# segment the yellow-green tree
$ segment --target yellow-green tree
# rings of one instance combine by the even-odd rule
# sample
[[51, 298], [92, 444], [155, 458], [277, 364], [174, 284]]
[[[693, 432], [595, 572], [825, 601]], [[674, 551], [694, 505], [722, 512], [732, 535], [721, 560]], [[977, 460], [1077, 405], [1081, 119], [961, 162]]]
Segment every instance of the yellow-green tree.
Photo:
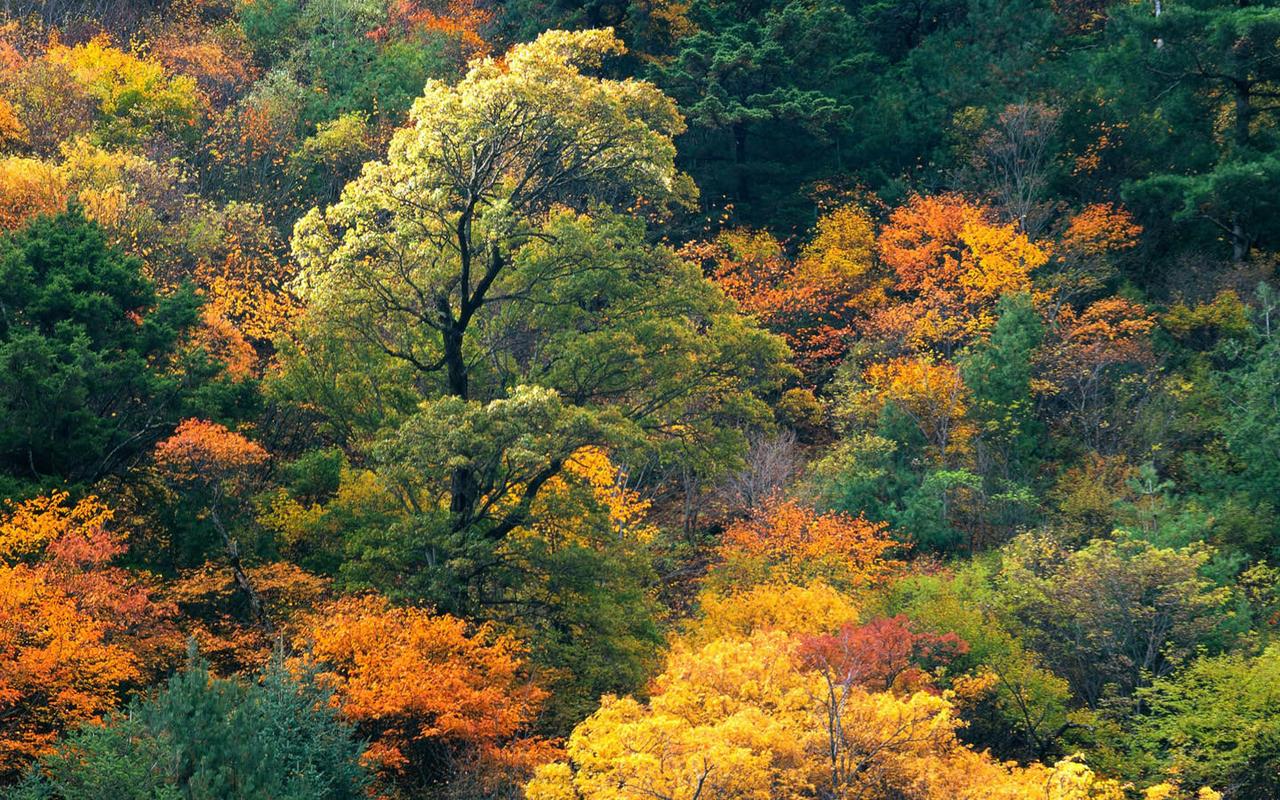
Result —
[[312, 210], [296, 227], [292, 248], [303, 269], [297, 287], [310, 308], [287, 380], [340, 427], [394, 430], [378, 454], [429, 530], [446, 531], [449, 558], [529, 524], [537, 495], [581, 447], [618, 442], [720, 452], [704, 463], [732, 462], [742, 437], [724, 431], [732, 419], [761, 419], [765, 409], [752, 390], [775, 379], [784, 346], [741, 318], [695, 267], [647, 241], [640, 214], [693, 196], [689, 180], [675, 169], [673, 138], [684, 126], [673, 102], [647, 82], [592, 77], [602, 60], [623, 50], [610, 31], [547, 32], [531, 43], [514, 46], [503, 59], [480, 58], [454, 86], [434, 80], [414, 106], [410, 125], [395, 136], [386, 161], [370, 163], [327, 211]]

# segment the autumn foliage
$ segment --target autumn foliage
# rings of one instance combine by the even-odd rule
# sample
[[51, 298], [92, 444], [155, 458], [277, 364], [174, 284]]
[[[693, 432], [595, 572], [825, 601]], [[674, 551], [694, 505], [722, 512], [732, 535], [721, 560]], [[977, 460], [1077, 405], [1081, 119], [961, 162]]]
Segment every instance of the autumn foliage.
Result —
[[1280, 797], [1280, 224], [1280, 2], [1050, 0], [6, 0], [0, 3], [0, 800], [1256, 800]]
[[373, 741], [367, 757], [392, 777], [423, 763], [434, 763], [435, 778], [447, 777], [451, 759], [477, 758], [492, 764], [519, 768], [540, 757], [546, 745], [525, 735], [546, 694], [529, 679], [526, 656], [520, 643], [485, 626], [475, 627], [460, 619], [420, 609], [393, 607], [380, 597], [348, 597], [320, 610], [300, 632], [297, 643], [317, 671], [317, 678], [333, 688], [342, 713]]
[[884, 557], [897, 545], [887, 534], [886, 526], [870, 522], [863, 518], [836, 513], [822, 514], [793, 501], [779, 501], [771, 504], [757, 516], [731, 525], [724, 533], [719, 550], [720, 557], [730, 565], [753, 565], [747, 569], [760, 570], [776, 579], [801, 582], [808, 577], [827, 576], [849, 586], [867, 586], [887, 574], [894, 563]]
[[894, 302], [875, 316], [875, 328], [883, 337], [901, 337], [901, 344], [920, 352], [932, 351], [949, 356], [960, 347], [989, 331], [995, 320], [993, 310], [1001, 295], [1030, 290], [1032, 272], [1047, 262], [1050, 254], [1012, 226], [994, 221], [992, 211], [957, 195], [915, 196], [893, 212], [877, 240], [879, 256], [894, 275]]
[[214, 483], [263, 464], [268, 458], [266, 451], [259, 445], [217, 423], [196, 419], [189, 419], [179, 424], [172, 436], [157, 445], [155, 456], [157, 463], [179, 481], [205, 481]]
[[880, 617], [861, 624], [846, 623], [835, 633], [802, 639], [801, 658], [815, 668], [833, 675], [835, 680], [843, 684], [856, 684], [873, 691], [912, 689], [928, 689], [930, 681], [927, 669], [947, 662], [969, 651], [967, 643], [953, 632], [940, 635], [914, 631], [910, 622], [903, 614], [892, 617]]
[[127, 549], [123, 535], [109, 528], [113, 513], [94, 497], [71, 503], [66, 493], [57, 493], [8, 507], [0, 524], [0, 776], [11, 777], [31, 759], [47, 751], [64, 731], [76, 724], [96, 720], [118, 703], [125, 688], [142, 683], [177, 651], [180, 641], [171, 626], [172, 606], [154, 601], [151, 588], [132, 572], [110, 564]]
[[820, 218], [811, 236], [795, 257], [786, 254], [783, 244], [765, 231], [727, 230], [709, 244], [691, 244], [685, 248], [685, 256], [702, 260], [716, 282], [742, 309], [782, 335], [795, 353], [797, 365], [811, 381], [819, 383], [829, 378], [830, 365], [843, 357], [868, 314], [885, 304], [887, 283], [874, 258], [874, 226], [869, 215], [856, 205], [841, 206]]

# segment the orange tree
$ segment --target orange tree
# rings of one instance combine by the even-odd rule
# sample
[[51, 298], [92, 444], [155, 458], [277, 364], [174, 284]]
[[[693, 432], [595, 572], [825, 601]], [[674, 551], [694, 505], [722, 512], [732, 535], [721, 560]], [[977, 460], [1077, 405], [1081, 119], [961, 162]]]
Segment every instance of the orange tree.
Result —
[[740, 584], [769, 580], [801, 582], [821, 577], [843, 587], [864, 587], [885, 576], [895, 564], [884, 556], [897, 545], [888, 535], [886, 526], [842, 513], [821, 513], [792, 501], [774, 501], [755, 517], [733, 524], [725, 531], [718, 553], [722, 561], [713, 577], [713, 582]]
[[244, 505], [244, 496], [252, 487], [255, 474], [269, 459], [267, 452], [259, 445], [217, 423], [196, 419], [188, 419], [180, 424], [171, 436], [158, 444], [153, 456], [163, 476], [181, 492], [187, 502], [196, 506], [212, 525], [222, 545], [235, 581], [247, 598], [252, 616], [265, 627], [270, 627], [260, 595], [246, 572], [239, 542], [232, 528], [237, 510]]
[[876, 244], [881, 259], [893, 274], [892, 302], [876, 314], [874, 327], [880, 338], [898, 342], [907, 350], [932, 351], [948, 357], [968, 343], [988, 332], [995, 323], [995, 306], [1001, 295], [1031, 290], [1031, 272], [1049, 261], [1046, 249], [1028, 239], [1013, 226], [997, 223], [990, 210], [956, 194], [932, 197], [916, 196], [892, 213]]
[[868, 214], [858, 206], [850, 205], [834, 209], [820, 219], [796, 258], [789, 257], [782, 243], [767, 233], [742, 230], [725, 231], [709, 243], [696, 243], [685, 247], [685, 255], [701, 260], [718, 285], [746, 312], [786, 340], [807, 382], [820, 385], [830, 379], [832, 367], [842, 359], [867, 314], [884, 304], [887, 282], [875, 263], [873, 222]]
[[175, 653], [179, 641], [169, 622], [173, 608], [154, 601], [147, 585], [129, 572], [110, 563], [127, 549], [124, 535], [109, 528], [113, 513], [93, 496], [71, 504], [67, 493], [57, 493], [9, 506], [0, 524], [0, 780], [16, 775], [29, 760], [47, 752], [62, 731], [78, 723], [95, 720], [117, 703], [123, 689], [140, 683]]
[[459, 772], [479, 768], [496, 781], [509, 772], [517, 774], [551, 751], [547, 743], [524, 736], [547, 695], [529, 679], [523, 645], [485, 625], [476, 629], [461, 619], [416, 608], [396, 608], [378, 596], [346, 597], [319, 611], [300, 630], [296, 640], [317, 672], [317, 679], [333, 688], [342, 714], [373, 742], [367, 755], [387, 780], [407, 786], [424, 786], [457, 777]]

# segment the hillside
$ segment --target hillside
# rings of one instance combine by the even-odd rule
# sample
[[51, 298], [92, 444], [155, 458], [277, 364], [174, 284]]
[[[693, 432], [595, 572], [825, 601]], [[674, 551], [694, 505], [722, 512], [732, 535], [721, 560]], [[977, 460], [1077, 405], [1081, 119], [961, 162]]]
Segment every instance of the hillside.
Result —
[[13, 0], [0, 4], [0, 799], [53, 800], [1267, 800], [1280, 789], [1280, 321], [1280, 3], [1191, 0]]

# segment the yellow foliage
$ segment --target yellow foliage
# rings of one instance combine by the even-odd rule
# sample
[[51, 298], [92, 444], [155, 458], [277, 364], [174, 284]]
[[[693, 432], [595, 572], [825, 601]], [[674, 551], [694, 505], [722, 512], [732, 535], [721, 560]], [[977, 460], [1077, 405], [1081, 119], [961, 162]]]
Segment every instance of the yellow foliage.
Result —
[[541, 767], [527, 789], [528, 800], [635, 800], [658, 797], [679, 800], [708, 797], [767, 800], [804, 797], [810, 785], [809, 743], [810, 688], [792, 663], [793, 644], [784, 633], [762, 633], [745, 640], [717, 640], [697, 650], [678, 648], [670, 655], [666, 672], [658, 679], [653, 698], [646, 706], [631, 698], [605, 697], [599, 710], [577, 728], [567, 743], [568, 763]]
[[265, 529], [278, 535], [289, 548], [340, 548], [345, 534], [365, 520], [372, 519], [384, 520], [396, 517], [403, 508], [382, 479], [373, 471], [344, 467], [341, 472], [338, 488], [334, 496], [323, 503], [302, 503], [282, 489], [271, 495], [256, 518]]
[[69, 534], [79, 532], [87, 535], [101, 531], [113, 517], [111, 510], [94, 496], [89, 496], [68, 507], [69, 493], [55, 492], [19, 503], [7, 502], [6, 514], [0, 524], [0, 559], [11, 560], [32, 556], [42, 552], [46, 545]]
[[646, 520], [651, 503], [625, 484], [626, 476], [611, 460], [607, 452], [598, 447], [585, 447], [578, 450], [567, 460], [561, 473], [547, 481], [534, 503], [533, 516], [535, 520], [528, 532], [543, 538], [554, 545], [565, 544], [590, 545], [599, 541], [600, 533], [607, 533], [612, 539], [643, 544], [652, 541], [658, 530]]
[[53, 214], [62, 210], [66, 205], [68, 198], [66, 183], [55, 166], [35, 158], [8, 157], [0, 159], [0, 230], [14, 230], [23, 226], [29, 219], [42, 214]]
[[15, 145], [22, 145], [28, 142], [29, 132], [27, 128], [18, 117], [17, 113], [13, 105], [6, 99], [0, 96], [0, 150]]
[[938, 363], [926, 358], [904, 358], [871, 365], [863, 375], [869, 387], [871, 404], [877, 408], [886, 402], [892, 402], [898, 410], [913, 420], [933, 450], [933, 456], [942, 464], [948, 463], [954, 457], [966, 453], [975, 432], [971, 423], [965, 419], [971, 394], [956, 368], [951, 363]]
[[884, 300], [885, 281], [875, 279], [875, 234], [873, 221], [865, 210], [855, 205], [846, 205], [832, 211], [819, 219], [810, 242], [803, 248], [796, 273], [802, 281], [819, 285], [855, 290], [851, 303], [864, 310]]
[[60, 44], [51, 45], [45, 56], [50, 63], [63, 67], [97, 100], [101, 112], [108, 117], [130, 117], [131, 121], [142, 125], [163, 124], [177, 126], [195, 124], [198, 108], [195, 80], [186, 76], [169, 76], [161, 64], [123, 51], [113, 46], [107, 36], [101, 35], [85, 43], [70, 47]]
[[1101, 778], [1072, 758], [1052, 766], [1003, 764], [962, 744], [954, 734], [959, 724], [947, 694], [870, 692], [809, 668], [799, 656], [798, 640], [777, 629], [717, 639], [695, 648], [677, 642], [647, 704], [631, 698], [605, 697], [600, 709], [577, 727], [566, 744], [567, 761], [541, 767], [526, 788], [527, 800], [693, 800], [712, 796], [724, 800], [806, 800], [815, 796], [882, 800], [909, 797], [925, 800], [1122, 800], [1122, 786]]
[[832, 634], [844, 625], [858, 623], [859, 610], [848, 597], [820, 579], [803, 586], [788, 584], [761, 584], [742, 591], [722, 593], [711, 590], [704, 591], [699, 597], [700, 617], [690, 625], [687, 637], [689, 642], [705, 642], [724, 637], [748, 637], [758, 631], [776, 630], [795, 635]]

